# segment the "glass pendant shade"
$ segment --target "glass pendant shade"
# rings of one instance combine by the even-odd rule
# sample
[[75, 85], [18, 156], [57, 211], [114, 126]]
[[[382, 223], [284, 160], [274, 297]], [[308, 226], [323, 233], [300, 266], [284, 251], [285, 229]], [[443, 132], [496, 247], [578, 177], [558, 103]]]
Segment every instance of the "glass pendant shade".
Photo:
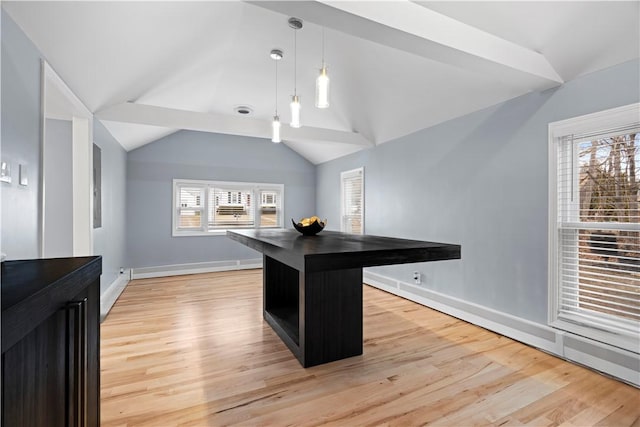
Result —
[[319, 75], [316, 80], [316, 102], [315, 104], [317, 108], [329, 108], [329, 98], [330, 80], [327, 71], [326, 66], [323, 65]]
[[300, 118], [300, 114], [301, 106], [299, 96], [294, 95], [291, 102], [290, 106], [291, 110], [291, 119], [290, 126], [294, 128], [301, 128]]
[[277, 115], [273, 117], [272, 128], [272, 142], [276, 143], [280, 143], [281, 141], [280, 132], [281, 124], [278, 116]]

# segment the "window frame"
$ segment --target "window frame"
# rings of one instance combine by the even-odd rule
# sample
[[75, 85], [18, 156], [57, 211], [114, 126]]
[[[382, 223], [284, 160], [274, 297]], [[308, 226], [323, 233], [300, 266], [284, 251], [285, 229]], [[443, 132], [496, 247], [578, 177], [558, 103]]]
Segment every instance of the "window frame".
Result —
[[[229, 181], [200, 180], [176, 178], [172, 180], [172, 237], [199, 236], [216, 236], [225, 235], [227, 230], [248, 229], [280, 229], [284, 228], [284, 214], [285, 188], [284, 184]], [[220, 228], [209, 228], [209, 219], [210, 189], [219, 187], [234, 189], [236, 188], [240, 191], [250, 190], [254, 223], [252, 226], [248, 226]], [[202, 189], [202, 197], [204, 198], [201, 209], [202, 211], [202, 226], [198, 229], [187, 229], [178, 227], [179, 221], [179, 212], [181, 208], [178, 206], [179, 190], [180, 187], [198, 187]], [[261, 203], [255, 203], [261, 201], [261, 192], [268, 192], [273, 191], [280, 195], [279, 208], [275, 210], [279, 214], [276, 226], [262, 227], [259, 225]]]
[[361, 212], [360, 216], [361, 224], [361, 234], [365, 235], [365, 184], [364, 167], [361, 167], [341, 172], [340, 177], [340, 228], [341, 232], [345, 232], [345, 219], [347, 215], [345, 211], [345, 179], [355, 176], [360, 175], [361, 177]]
[[[173, 224], [174, 232], [178, 232], [181, 235], [188, 233], [200, 233], [205, 231], [206, 225], [206, 216], [205, 214], [207, 209], [206, 188], [203, 184], [182, 182], [176, 183], [174, 179], [173, 196]], [[200, 207], [184, 207], [178, 206], [177, 194], [179, 194], [179, 190], [184, 187], [195, 188], [200, 188], [200, 193], [201, 203]], [[189, 210], [200, 211], [200, 216], [201, 224], [199, 228], [183, 228], [179, 227], [180, 212], [183, 210]]]
[[[551, 327], [636, 352], [640, 342], [640, 337], [615, 332], [615, 325], [617, 320], [600, 328], [595, 325], [582, 324], [578, 315], [572, 322], [568, 314], [560, 315], [560, 304], [562, 285], [560, 266], [560, 247], [559, 240], [561, 227], [558, 218], [558, 211], [563, 207], [558, 205], [558, 144], [560, 139], [573, 135], [582, 135], [594, 133], [599, 133], [598, 138], [605, 138], [609, 129], [612, 135], [617, 133], [619, 129], [639, 123], [640, 113], [640, 102], [628, 105], [606, 110], [560, 121], [549, 123], [548, 130], [548, 285], [548, 323]], [[574, 168], [571, 172], [571, 179], [575, 185], [579, 172], [578, 168]], [[578, 228], [583, 228], [579, 218], [575, 218], [575, 223], [570, 220], [565, 226], [574, 225]], [[579, 200], [567, 203], [577, 205], [568, 209], [570, 213], [577, 212], [579, 208]], [[605, 227], [602, 223], [588, 223]], [[604, 314], [602, 323], [607, 323]]]

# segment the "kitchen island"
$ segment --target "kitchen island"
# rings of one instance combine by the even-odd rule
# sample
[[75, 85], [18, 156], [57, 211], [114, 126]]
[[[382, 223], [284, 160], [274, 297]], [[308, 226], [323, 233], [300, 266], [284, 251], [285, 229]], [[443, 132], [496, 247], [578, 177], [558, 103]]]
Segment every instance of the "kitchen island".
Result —
[[285, 229], [227, 231], [227, 236], [263, 254], [263, 314], [264, 318], [305, 368], [362, 354], [363, 350], [362, 267], [456, 259], [461, 257], [461, 245], [324, 231], [316, 236], [304, 236], [294, 230]]

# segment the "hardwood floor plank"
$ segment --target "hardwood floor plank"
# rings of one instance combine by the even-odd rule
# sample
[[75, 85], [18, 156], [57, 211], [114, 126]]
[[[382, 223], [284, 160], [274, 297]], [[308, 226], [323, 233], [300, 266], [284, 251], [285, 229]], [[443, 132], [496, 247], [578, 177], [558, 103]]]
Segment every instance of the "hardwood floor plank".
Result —
[[334, 425], [339, 426], [372, 425], [580, 425], [632, 426], [640, 417], [640, 390], [478, 327], [365, 285], [364, 290], [364, 355], [304, 369], [262, 318], [262, 269], [137, 280], [131, 282], [101, 326], [101, 410], [103, 426]]

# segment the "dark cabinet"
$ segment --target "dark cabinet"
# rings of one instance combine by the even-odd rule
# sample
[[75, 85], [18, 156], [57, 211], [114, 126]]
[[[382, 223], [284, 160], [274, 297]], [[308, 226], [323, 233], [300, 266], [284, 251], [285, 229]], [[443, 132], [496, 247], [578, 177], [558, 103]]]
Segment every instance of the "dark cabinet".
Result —
[[2, 308], [2, 424], [9, 426], [70, 426], [99, 426], [99, 300], [100, 294], [99, 279], [102, 267], [101, 257], [77, 257], [69, 258], [3, 262], [1, 268]]

